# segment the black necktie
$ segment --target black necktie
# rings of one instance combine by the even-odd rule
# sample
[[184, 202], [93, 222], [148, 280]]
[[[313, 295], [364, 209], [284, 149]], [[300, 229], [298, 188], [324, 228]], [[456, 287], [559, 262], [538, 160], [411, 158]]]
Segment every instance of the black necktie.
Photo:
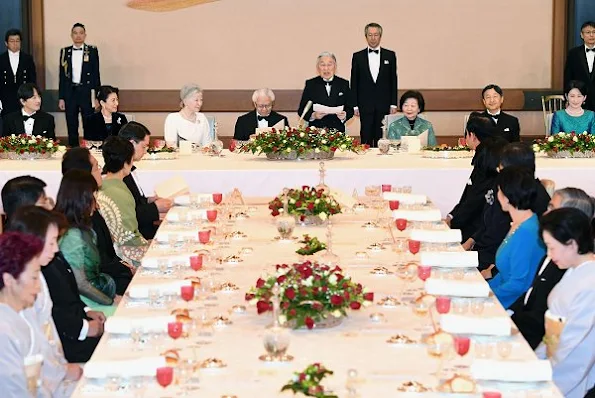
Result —
[[82, 51], [83, 50], [82, 46], [81, 48], [74, 48], [73, 46], [72, 50], [75, 51]]
[[258, 117], [257, 115], [258, 121], [266, 120], [268, 123], [268, 116], [262, 116], [258, 115]]
[[590, 48], [586, 48], [586, 51], [587, 53], [591, 51], [595, 53], [595, 47], [593, 48], [588, 49]]
[[379, 54], [379, 50], [378, 49], [374, 50], [375, 49], [370, 49], [369, 48], [368, 53], [374, 53]]

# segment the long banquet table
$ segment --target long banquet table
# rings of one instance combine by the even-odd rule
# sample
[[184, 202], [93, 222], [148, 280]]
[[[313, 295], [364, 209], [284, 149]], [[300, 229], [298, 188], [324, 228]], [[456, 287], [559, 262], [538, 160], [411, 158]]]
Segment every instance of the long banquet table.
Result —
[[[239, 154], [223, 151], [223, 157], [218, 158], [199, 154], [184, 156], [174, 160], [143, 160], [137, 163], [137, 175], [146, 194], [152, 193], [156, 185], [176, 175], [182, 175], [194, 192], [227, 192], [236, 186], [247, 196], [272, 196], [277, 194], [286, 186], [316, 185], [319, 179], [317, 161], [305, 161], [273, 162], [266, 159], [263, 155]], [[395, 185], [412, 186], [414, 192], [423, 192], [432, 198], [436, 206], [445, 214], [457, 203], [471, 170], [470, 159], [428, 159], [416, 154], [395, 154], [381, 157], [375, 149], [364, 155], [337, 152], [335, 159], [326, 162], [328, 185], [351, 194], [355, 187], [361, 195], [366, 185], [389, 183]], [[557, 188], [570, 186], [582, 188], [591, 195], [595, 195], [595, 175], [592, 171], [595, 164], [595, 159], [553, 159], [537, 157], [537, 177], [555, 180]], [[59, 159], [42, 161], [26, 161], [0, 160], [0, 187], [9, 179], [24, 174], [36, 175], [48, 184], [47, 193], [55, 197], [61, 178]]]
[[[396, 334], [404, 334], [419, 341], [423, 331], [421, 327], [430, 321], [414, 315], [410, 306], [387, 308], [376, 305], [357, 311], [351, 311], [342, 324], [332, 329], [307, 331], [299, 330], [291, 332], [291, 341], [288, 353], [295, 357], [294, 362], [271, 364], [262, 362], [257, 358], [264, 353], [263, 340], [265, 326], [271, 322], [270, 315], [257, 315], [255, 307], [249, 306], [244, 314], [230, 311], [235, 305], [246, 305], [244, 294], [262, 274], [274, 272], [274, 264], [297, 262], [296, 249], [299, 243], [275, 241], [276, 227], [265, 205], [243, 208], [250, 217], [236, 220], [226, 232], [239, 231], [247, 235], [244, 239], [232, 240], [218, 248], [196, 244], [192, 249], [207, 248], [218, 257], [234, 254], [249, 246], [253, 253], [241, 255], [242, 263], [217, 265], [213, 261], [206, 262], [203, 270], [195, 272], [186, 268], [178, 278], [196, 275], [217, 285], [221, 283], [233, 283], [240, 289], [234, 292], [218, 292], [210, 308], [201, 300], [190, 302], [191, 316], [228, 316], [234, 324], [216, 329], [212, 337], [191, 337], [174, 341], [166, 336], [154, 341], [150, 338], [140, 351], [135, 351], [131, 342], [114, 335], [104, 334], [89, 363], [153, 357], [174, 346], [182, 349], [182, 356], [202, 360], [215, 357], [228, 364], [224, 369], [200, 370], [199, 388], [188, 396], [212, 397], [235, 396], [239, 398], [290, 397], [291, 393], [280, 393], [281, 386], [291, 379], [293, 372], [301, 370], [308, 364], [320, 362], [336, 373], [322, 384], [346, 398], [345, 384], [349, 368], [358, 371], [358, 397], [379, 397], [412, 396], [396, 392], [402, 382], [413, 380], [434, 388], [439, 380], [430, 374], [437, 369], [438, 361], [428, 356], [424, 345], [397, 346], [388, 344], [386, 339]], [[370, 272], [375, 266], [385, 266], [393, 273], [396, 260], [408, 260], [412, 254], [393, 252], [387, 244], [386, 250], [374, 251], [367, 249], [373, 243], [386, 242], [390, 235], [387, 229], [363, 229], [362, 224], [376, 215], [371, 212], [360, 214], [342, 214], [333, 218], [334, 252], [340, 255], [340, 264], [353, 279], [375, 293], [375, 303], [383, 296], [396, 294], [400, 281], [395, 275], [375, 275]], [[478, 383], [482, 389], [502, 389], [504, 397], [524, 398], [528, 396], [555, 397], [561, 396], [552, 383], [509, 385], [511, 384]], [[145, 301], [136, 301], [125, 297], [113, 316], [118, 318], [153, 317], [170, 314], [171, 308], [153, 308]], [[104, 397], [129, 396], [124, 387], [117, 393], [105, 391], [104, 384], [82, 379], [73, 397]], [[511, 361], [535, 359], [534, 353], [520, 335], [504, 337], [512, 346]], [[150, 285], [172, 280], [159, 272], [140, 268], [130, 286]], [[144, 397], [174, 396], [178, 391], [173, 384], [164, 392], [151, 377]], [[147, 254], [148, 258], [169, 253], [176, 256], [182, 249], [171, 249], [154, 241]], [[325, 227], [297, 227], [294, 237], [307, 233], [326, 242]], [[486, 315], [505, 315], [505, 311], [494, 298], [484, 299]], [[158, 233], [181, 232], [198, 226], [183, 226], [165, 221]], [[422, 291], [421, 281], [416, 280], [407, 284], [406, 297], [413, 297]], [[372, 322], [371, 313], [383, 313], [384, 322]], [[481, 278], [475, 269], [465, 271], [465, 278]], [[471, 351], [462, 361], [468, 366], [475, 356], [473, 345]], [[475, 343], [498, 340], [493, 338], [472, 337]], [[405, 238], [408, 231], [400, 232], [393, 228], [396, 238]], [[369, 259], [361, 259], [355, 252], [368, 252]], [[428, 393], [419, 396], [425, 397], [442, 396], [438, 394]], [[185, 307], [187, 303], [181, 301], [173, 307]], [[209, 344], [196, 344], [201, 340], [209, 340]], [[526, 395], [527, 388], [534, 395]], [[493, 359], [499, 358], [494, 350]], [[179, 206], [170, 211], [179, 211]]]

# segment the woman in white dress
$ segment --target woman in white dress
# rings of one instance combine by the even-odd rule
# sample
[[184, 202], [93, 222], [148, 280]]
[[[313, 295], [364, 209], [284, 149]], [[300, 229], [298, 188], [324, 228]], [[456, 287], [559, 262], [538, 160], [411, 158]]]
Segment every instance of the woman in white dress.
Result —
[[547, 254], [558, 267], [567, 271], [548, 296], [548, 310], [545, 316], [545, 326], [546, 334], [543, 343], [535, 350], [541, 357], [548, 356], [553, 366], [553, 380], [566, 398], [583, 398], [595, 382], [595, 268], [594, 244], [591, 227], [591, 219], [579, 210], [574, 208], [562, 208], [554, 210], [543, 216], [540, 227], [542, 236], [548, 250]]
[[37, 295], [41, 292], [40, 274], [40, 257], [43, 247], [42, 241], [36, 237], [14, 232], [8, 232], [0, 235], [0, 320], [0, 384], [2, 391], [0, 395], [4, 398], [21, 398], [38, 396], [37, 388], [40, 377], [40, 370], [35, 368], [42, 358], [35, 350], [36, 334], [24, 318], [19, 315], [20, 312], [33, 306]]
[[185, 84], [180, 91], [180, 96], [182, 103], [182, 109], [178, 112], [170, 113], [165, 120], [164, 133], [164, 139], [168, 145], [178, 147], [180, 141], [189, 141], [201, 147], [207, 146], [213, 139], [210, 132], [210, 127], [206, 116], [200, 112], [203, 102], [203, 93], [200, 87], [195, 84]]

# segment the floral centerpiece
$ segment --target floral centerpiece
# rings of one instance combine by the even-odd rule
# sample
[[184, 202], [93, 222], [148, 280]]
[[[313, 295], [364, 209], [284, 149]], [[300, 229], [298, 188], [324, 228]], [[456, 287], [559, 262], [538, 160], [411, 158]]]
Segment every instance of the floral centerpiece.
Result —
[[372, 302], [374, 297], [373, 292], [367, 292], [361, 284], [353, 282], [349, 276], [345, 275], [340, 267], [331, 267], [307, 261], [302, 263], [276, 265], [277, 274], [258, 279], [255, 286], [245, 295], [245, 299], [256, 304], [258, 315], [273, 310], [271, 299], [273, 295], [272, 290], [276, 283], [279, 287], [280, 309], [281, 313], [279, 317], [282, 323], [288, 322], [291, 326], [296, 328], [307, 327], [308, 329], [334, 326], [340, 323], [341, 318], [347, 315], [347, 309], [357, 310], [367, 303]]
[[315, 363], [309, 366], [301, 372], [295, 372], [293, 378], [286, 384], [282, 387], [281, 391], [291, 390], [294, 394], [299, 393], [312, 397], [321, 398], [338, 398], [338, 396], [333, 394], [327, 394], [324, 388], [321, 384], [321, 382], [324, 378], [333, 374], [334, 372], [326, 368], [322, 365], [318, 363]]
[[13, 135], [0, 138], [0, 153], [3, 157], [11, 159], [49, 159], [56, 152], [60, 149], [59, 142], [42, 136], [14, 135]]
[[[295, 216], [300, 222], [307, 223], [316, 223], [319, 221], [325, 221], [329, 216], [341, 213], [341, 206], [333, 197], [326, 193], [322, 189], [318, 189], [308, 186], [302, 186], [302, 189], [290, 189], [288, 192], [288, 214]], [[269, 208], [273, 217], [278, 216], [284, 208], [283, 201], [280, 195], [269, 202]]]
[[177, 148], [168, 145], [162, 140], [153, 140], [147, 149], [148, 157], [151, 160], [160, 160], [177, 159]]
[[423, 148], [423, 157], [430, 158], [463, 158], [472, 157], [473, 153], [471, 149], [466, 145], [461, 145], [451, 146], [444, 144], [434, 146], [427, 146]]
[[322, 242], [316, 237], [311, 237], [307, 234], [303, 235], [303, 239], [298, 242], [305, 245], [301, 247], [295, 252], [301, 255], [312, 255], [318, 252], [326, 249], [326, 244]]
[[267, 158], [274, 160], [317, 159], [331, 159], [336, 151], [350, 151], [357, 152], [364, 149], [357, 140], [351, 137], [346, 134], [333, 129], [315, 128], [311, 127], [301, 128], [286, 128], [279, 130], [273, 129], [269, 132], [260, 133], [240, 148], [240, 152], [249, 152], [258, 155], [262, 153], [266, 154]]
[[571, 157], [576, 158], [592, 158], [595, 154], [595, 138], [586, 132], [578, 134], [574, 132], [566, 133], [562, 132], [548, 137], [542, 140], [536, 140], [533, 145], [533, 150], [536, 152], [545, 152], [549, 157], [556, 158], [567, 158]]

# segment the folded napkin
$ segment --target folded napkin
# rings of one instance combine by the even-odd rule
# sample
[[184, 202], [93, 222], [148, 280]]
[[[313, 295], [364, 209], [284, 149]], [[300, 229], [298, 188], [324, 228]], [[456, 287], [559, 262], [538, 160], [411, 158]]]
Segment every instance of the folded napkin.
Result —
[[105, 332], [115, 334], [130, 334], [132, 328], [142, 328], [144, 333], [157, 331], [162, 332], [167, 331], [168, 323], [176, 321], [174, 314], [169, 316], [135, 317], [114, 316], [107, 318], [104, 328]]
[[411, 204], [427, 204], [427, 196], [420, 194], [412, 194], [392, 192], [383, 192], [383, 199], [387, 201], [393, 200], [397, 200], [402, 204], [410, 205]]
[[434, 221], [441, 221], [441, 214], [439, 209], [413, 210], [405, 210], [399, 209], [393, 211], [393, 219], [405, 219], [409, 221], [425, 221], [429, 222]]
[[179, 253], [174, 255], [170, 254], [155, 255], [150, 252], [142, 258], [141, 262], [141, 266], [145, 268], [154, 269], [158, 269], [160, 261], [168, 261], [168, 267], [172, 267], [174, 263], [179, 262], [183, 262], [186, 266], [190, 267], [190, 257], [194, 254], [190, 253]]
[[145, 357], [132, 360], [92, 361], [86, 363], [84, 367], [84, 376], [91, 379], [104, 379], [111, 375], [117, 375], [122, 378], [127, 378], [139, 376], [154, 377], [158, 368], [166, 366], [166, 362], [165, 357], [159, 356], [154, 357]]
[[146, 284], [135, 283], [130, 285], [128, 289], [128, 294], [130, 298], [135, 299], [143, 299], [149, 297], [149, 292], [151, 289], [155, 289], [159, 291], [160, 295], [167, 293], [172, 293], [179, 294], [182, 286], [192, 285], [190, 280], [178, 280], [174, 281], [162, 282]]
[[[181, 195], [174, 197], [173, 201], [175, 205], [184, 206], [189, 206], [191, 203], [191, 195]], [[213, 203], [212, 196], [212, 194], [191, 194], [196, 196], [198, 202], [202, 201], [207, 200], [211, 203]]]
[[353, 206], [355, 206], [357, 202], [353, 197], [348, 195], [345, 192], [338, 190], [335, 189], [331, 191], [331, 194], [335, 199], [338, 202], [342, 205], [349, 208], [353, 208]]
[[[186, 211], [186, 220], [191, 219], [206, 219], [206, 209], [193, 209]], [[181, 213], [176, 206], [167, 212], [165, 219], [170, 222], [180, 222], [180, 215]]]
[[436, 230], [431, 230], [413, 229], [410, 233], [410, 239], [415, 240], [426, 242], [444, 243], [461, 242], [462, 239], [461, 230], [456, 229]]
[[420, 264], [424, 265], [455, 268], [459, 268], [478, 267], [478, 252], [474, 251], [462, 251], [460, 252], [420, 252]]
[[488, 284], [485, 280], [478, 278], [457, 280], [455, 279], [450, 279], [428, 278], [425, 282], [425, 289], [428, 294], [463, 297], [489, 297], [490, 289]]
[[440, 324], [442, 329], [446, 332], [456, 334], [471, 334], [497, 336], [509, 336], [511, 333], [511, 319], [507, 316], [499, 316], [489, 317], [468, 315], [443, 314], [440, 318]]
[[549, 360], [524, 360], [514, 361], [510, 360], [506, 361], [501, 360], [475, 359], [470, 368], [472, 377], [477, 380], [488, 380], [512, 382], [533, 382], [552, 381], [552, 369]]
[[183, 241], [186, 237], [190, 237], [197, 241], [198, 239], [198, 235], [199, 227], [194, 227], [174, 228], [174, 225], [162, 225], [157, 232], [154, 239], [159, 242], [168, 242], [170, 234], [174, 234], [177, 235], [177, 241]]

